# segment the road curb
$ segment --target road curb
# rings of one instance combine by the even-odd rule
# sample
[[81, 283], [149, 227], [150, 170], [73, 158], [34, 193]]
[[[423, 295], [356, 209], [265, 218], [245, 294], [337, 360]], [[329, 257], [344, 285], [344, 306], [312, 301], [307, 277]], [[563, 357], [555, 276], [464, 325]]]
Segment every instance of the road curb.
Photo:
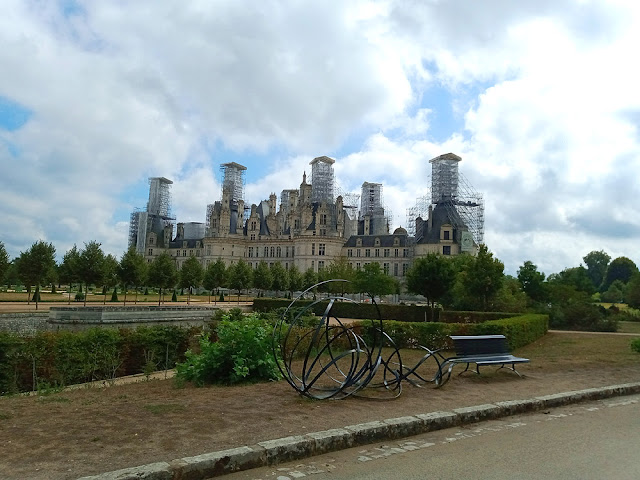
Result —
[[360, 445], [364, 445], [380, 441], [401, 438], [460, 425], [552, 408], [582, 402], [640, 393], [640, 382], [539, 396], [531, 399], [506, 401], [454, 409], [450, 411], [433, 412], [383, 420], [301, 435], [260, 442], [256, 445], [242, 447], [173, 460], [169, 463], [161, 462], [84, 477], [77, 480], [200, 480], [258, 467], [314, 456]]

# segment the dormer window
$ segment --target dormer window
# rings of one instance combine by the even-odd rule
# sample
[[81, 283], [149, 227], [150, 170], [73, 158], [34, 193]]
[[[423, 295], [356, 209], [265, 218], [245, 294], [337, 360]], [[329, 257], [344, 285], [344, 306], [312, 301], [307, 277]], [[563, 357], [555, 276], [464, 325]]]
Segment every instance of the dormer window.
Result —
[[375, 240], [375, 246], [380, 246], [380, 240], [381, 239], [377, 238]]
[[394, 240], [393, 244], [394, 246], [398, 246], [400, 243], [400, 241], [398, 237], [395, 237]]
[[361, 240], [360, 238], [356, 240], [356, 246], [360, 246], [358, 247], [362, 246], [362, 238]]

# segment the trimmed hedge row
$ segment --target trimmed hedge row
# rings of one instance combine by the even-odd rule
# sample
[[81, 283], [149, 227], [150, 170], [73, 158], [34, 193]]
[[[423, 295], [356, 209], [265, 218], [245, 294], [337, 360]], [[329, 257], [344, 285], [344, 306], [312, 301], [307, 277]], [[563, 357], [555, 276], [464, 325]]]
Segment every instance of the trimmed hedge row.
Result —
[[156, 326], [121, 330], [95, 328], [80, 332], [42, 332], [30, 337], [24, 337], [11, 333], [0, 332], [0, 395], [61, 386], [98, 380], [108, 380], [121, 376], [172, 368], [182, 360], [194, 337], [202, 329], [186, 329], [174, 326]]
[[[477, 323], [500, 319], [513, 317], [514, 313], [492, 312], [469, 312], [445, 311], [438, 309], [432, 309], [426, 306], [387, 304], [379, 304], [380, 315], [383, 320], [400, 320], [404, 322], [425, 322], [438, 321], [448, 323]], [[346, 302], [335, 302], [332, 308], [332, 314], [340, 318], [368, 319], [373, 318], [378, 318], [378, 312], [374, 304]], [[253, 304], [253, 309], [257, 312], [269, 312], [279, 308], [287, 308], [292, 300], [279, 299], [255, 298]], [[313, 314], [322, 315], [329, 301], [323, 301], [317, 303], [313, 308]], [[299, 300], [295, 302], [295, 307], [302, 307], [312, 304], [312, 300]]]
[[[451, 348], [452, 344], [449, 335], [491, 335], [500, 334], [505, 335], [511, 349], [516, 349], [531, 343], [546, 334], [549, 320], [547, 315], [537, 314], [528, 314], [515, 317], [478, 323], [460, 323], [426, 322], [418, 323], [391, 321], [383, 321], [383, 330], [391, 337], [398, 348], [410, 348], [422, 345], [430, 349]], [[375, 322], [358, 322], [357, 327], [367, 342], [373, 342], [374, 326]]]

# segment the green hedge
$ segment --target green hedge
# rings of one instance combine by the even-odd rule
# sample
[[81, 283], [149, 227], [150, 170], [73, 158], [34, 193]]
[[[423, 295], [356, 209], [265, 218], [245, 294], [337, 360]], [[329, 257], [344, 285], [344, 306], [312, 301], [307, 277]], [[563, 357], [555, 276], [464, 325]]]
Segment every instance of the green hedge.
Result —
[[185, 329], [173, 326], [154, 326], [135, 329], [91, 329], [80, 332], [42, 332], [30, 337], [21, 337], [11, 333], [0, 332], [0, 395], [27, 391], [54, 386], [61, 386], [98, 380], [106, 380], [121, 376], [175, 367], [176, 362], [184, 360], [184, 355], [195, 335], [201, 329]]
[[[514, 317], [514, 313], [490, 312], [466, 312], [434, 310], [427, 306], [386, 304], [379, 304], [381, 319], [386, 320], [395, 320], [407, 322], [439, 321], [449, 323], [476, 323]], [[340, 302], [335, 302], [332, 309], [332, 314], [340, 318], [368, 319], [379, 317], [375, 305], [366, 303]], [[276, 309], [289, 307], [291, 300], [279, 299], [255, 298], [253, 304], [253, 309], [257, 312], [269, 312]], [[329, 301], [322, 301], [313, 306], [313, 314], [322, 315]], [[299, 300], [295, 302], [295, 307], [302, 307], [312, 304], [312, 300]]]
[[[449, 335], [478, 335], [501, 334], [506, 336], [511, 349], [516, 349], [531, 343], [544, 335], [548, 329], [548, 316], [539, 314], [528, 314], [520, 316], [474, 324], [431, 322], [414, 323], [393, 321], [383, 321], [383, 330], [391, 337], [398, 348], [410, 348], [420, 345], [433, 349], [452, 347]], [[373, 341], [374, 325], [370, 322], [359, 322], [357, 327], [367, 342]]]

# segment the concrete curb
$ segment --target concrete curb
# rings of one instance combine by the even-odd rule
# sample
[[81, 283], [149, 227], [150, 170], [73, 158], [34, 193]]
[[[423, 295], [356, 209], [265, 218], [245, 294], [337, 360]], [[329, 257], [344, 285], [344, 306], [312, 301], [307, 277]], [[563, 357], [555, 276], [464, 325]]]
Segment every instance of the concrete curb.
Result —
[[256, 445], [242, 447], [178, 459], [169, 463], [161, 462], [85, 477], [78, 480], [200, 480], [235, 472], [318, 455], [356, 446], [370, 444], [378, 441], [401, 438], [460, 425], [583, 402], [640, 393], [640, 382], [547, 395], [524, 400], [514, 400], [454, 409], [450, 412], [434, 412], [365, 423], [324, 431], [260, 442]]

